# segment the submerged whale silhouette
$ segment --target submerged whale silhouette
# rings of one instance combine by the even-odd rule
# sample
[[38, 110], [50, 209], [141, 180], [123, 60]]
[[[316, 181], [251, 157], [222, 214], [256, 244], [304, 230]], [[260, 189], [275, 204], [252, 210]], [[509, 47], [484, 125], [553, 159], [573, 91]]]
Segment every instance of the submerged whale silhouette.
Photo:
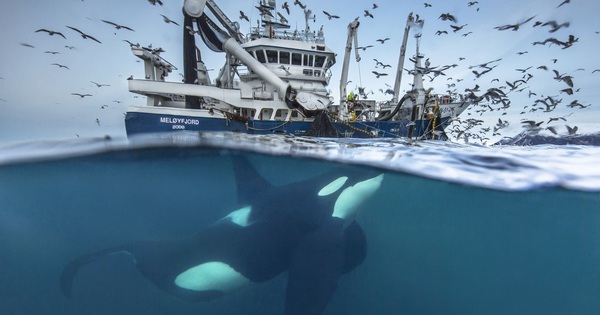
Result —
[[378, 190], [384, 175], [370, 170], [348, 172], [348, 168], [336, 169], [311, 179], [280, 186], [273, 186], [257, 172], [245, 157], [232, 155], [238, 193], [238, 202], [243, 206], [197, 234], [183, 239], [149, 242], [140, 242], [108, 248], [85, 255], [69, 263], [61, 274], [60, 288], [64, 296], [71, 298], [74, 279], [80, 268], [106, 255], [121, 252], [129, 253], [134, 259], [137, 269], [148, 279], [161, 289], [179, 298], [190, 301], [208, 301], [251, 284], [267, 281], [286, 271], [288, 275], [284, 311], [285, 315], [302, 314], [318, 314], [325, 308], [342, 274], [352, 270], [362, 262], [366, 255], [366, 239], [362, 230], [354, 219], [355, 214], [365, 205], [365, 201]]

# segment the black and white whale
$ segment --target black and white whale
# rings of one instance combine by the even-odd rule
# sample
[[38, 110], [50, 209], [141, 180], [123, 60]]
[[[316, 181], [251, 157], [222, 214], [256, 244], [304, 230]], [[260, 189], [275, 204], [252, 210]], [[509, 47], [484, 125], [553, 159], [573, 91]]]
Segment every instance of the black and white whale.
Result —
[[366, 237], [354, 218], [356, 213], [366, 206], [366, 201], [379, 189], [384, 175], [367, 169], [364, 173], [355, 169], [351, 172], [346, 168], [331, 171], [311, 179], [280, 186], [273, 186], [255, 170], [249, 162], [240, 156], [233, 156], [239, 203], [243, 206], [195, 235], [181, 239], [127, 244], [94, 252], [76, 259], [66, 266], [60, 277], [60, 289], [65, 297], [71, 297], [74, 278], [81, 267], [106, 255], [122, 252], [130, 254], [141, 274], [161, 289], [179, 298], [190, 301], [208, 301], [249, 285], [269, 280], [284, 272], [288, 272], [285, 307], [285, 314], [318, 314], [324, 309], [332, 294], [341, 275], [353, 269], [363, 261], [366, 255]]

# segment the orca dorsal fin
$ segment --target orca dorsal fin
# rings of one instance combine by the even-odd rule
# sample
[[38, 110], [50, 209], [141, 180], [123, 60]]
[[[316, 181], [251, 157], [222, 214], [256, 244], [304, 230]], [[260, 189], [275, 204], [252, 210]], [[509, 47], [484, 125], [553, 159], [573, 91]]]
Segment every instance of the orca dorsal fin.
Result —
[[237, 200], [240, 205], [248, 205], [253, 203], [256, 199], [260, 198], [261, 193], [272, 190], [273, 186], [261, 175], [244, 155], [245, 153], [231, 155], [237, 190]]

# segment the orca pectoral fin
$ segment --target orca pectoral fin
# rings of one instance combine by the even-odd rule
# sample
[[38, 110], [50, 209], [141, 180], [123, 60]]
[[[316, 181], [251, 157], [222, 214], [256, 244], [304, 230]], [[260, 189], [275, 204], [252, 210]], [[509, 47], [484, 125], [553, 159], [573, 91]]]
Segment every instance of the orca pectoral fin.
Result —
[[343, 220], [333, 217], [328, 220], [316, 231], [303, 238], [293, 252], [289, 271], [284, 315], [303, 315], [320, 314], [326, 306], [336, 287], [344, 266], [344, 245]]
[[85, 266], [101, 258], [114, 253], [126, 251], [128, 252], [128, 248], [125, 246], [117, 247], [101, 250], [83, 256], [74, 260], [67, 265], [63, 270], [60, 277], [60, 289], [63, 295], [68, 298], [71, 298], [72, 294], [72, 287], [74, 279], [76, 275], [80, 268]]

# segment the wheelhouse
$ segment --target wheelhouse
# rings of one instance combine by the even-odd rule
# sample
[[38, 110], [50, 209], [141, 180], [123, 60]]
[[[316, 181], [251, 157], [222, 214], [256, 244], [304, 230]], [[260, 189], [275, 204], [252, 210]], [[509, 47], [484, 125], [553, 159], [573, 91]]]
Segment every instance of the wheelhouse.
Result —
[[[295, 49], [288, 46], [277, 46], [257, 45], [253, 43], [255, 45], [244, 47], [246, 51], [256, 59], [280, 77], [284, 79], [295, 79], [323, 81], [323, 83], [328, 84], [331, 77], [330, 69], [335, 63], [335, 54], [327, 51], [324, 46], [319, 50], [304, 50], [299, 48]], [[250, 70], [248, 74], [253, 74]]]

